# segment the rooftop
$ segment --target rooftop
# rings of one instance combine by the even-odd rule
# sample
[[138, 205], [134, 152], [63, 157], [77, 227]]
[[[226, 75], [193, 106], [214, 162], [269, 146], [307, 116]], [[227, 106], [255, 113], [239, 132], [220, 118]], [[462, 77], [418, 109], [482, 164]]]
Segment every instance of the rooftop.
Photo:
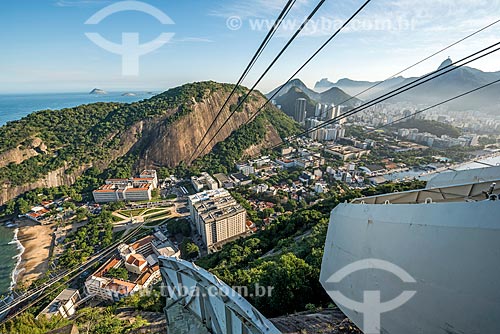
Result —
[[141, 254], [139, 254], [135, 253], [137, 254], [132, 254], [128, 257], [126, 262], [131, 265], [133, 265], [139, 267], [148, 262], [146, 260]]
[[133, 244], [131, 245], [132, 249], [136, 250], [150, 243], [154, 240], [154, 237], [152, 236], [148, 236], [146, 237], [141, 239], [137, 241]]

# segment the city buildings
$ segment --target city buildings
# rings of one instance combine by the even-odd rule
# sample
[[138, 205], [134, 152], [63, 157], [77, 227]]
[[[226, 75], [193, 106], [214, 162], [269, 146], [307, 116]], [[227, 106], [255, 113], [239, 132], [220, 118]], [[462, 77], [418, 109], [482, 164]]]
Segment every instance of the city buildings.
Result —
[[334, 156], [336, 156], [340, 158], [340, 159], [344, 161], [356, 159], [360, 159], [363, 156], [367, 155], [371, 152], [370, 151], [350, 146], [334, 145], [330, 145], [332, 146], [326, 146], [324, 149], [325, 152]]
[[306, 110], [307, 100], [303, 98], [300, 98], [296, 100], [295, 105], [295, 111], [294, 116], [295, 114], [295, 119], [298, 123], [303, 124], [305, 123], [306, 115], [307, 111]]
[[230, 189], [234, 188], [235, 184], [235, 182], [229, 177], [226, 174], [220, 173], [216, 174], [213, 175], [214, 179], [216, 179], [220, 188]]
[[459, 146], [465, 147], [468, 146], [477, 146], [479, 143], [479, 136], [475, 134], [468, 134], [455, 138], [449, 136], [443, 135], [439, 137], [433, 134], [425, 132], [421, 133], [418, 129], [413, 129], [402, 128], [398, 130], [398, 137], [406, 139], [418, 143], [423, 144], [429, 147], [444, 148]]
[[43, 309], [37, 317], [44, 316], [50, 319], [57, 314], [63, 318], [67, 318], [75, 314], [76, 310], [77, 303], [81, 300], [81, 297], [78, 290], [74, 289], [65, 289], [53, 300]]
[[188, 197], [188, 203], [190, 211], [190, 217], [208, 250], [213, 251], [226, 242], [247, 232], [246, 225], [246, 211], [229, 193], [226, 189], [208, 190]]
[[240, 172], [245, 175], [255, 174], [255, 170], [253, 166], [249, 163], [239, 163], [237, 164], [236, 165], [236, 169]]
[[[118, 246], [119, 256], [115, 256], [102, 266], [85, 281], [85, 289], [89, 295], [93, 295], [101, 299], [111, 301], [117, 301], [140, 291], [146, 289], [156, 282], [160, 280], [160, 275], [158, 263], [158, 256], [170, 256], [179, 257], [180, 253], [163, 234], [157, 232], [154, 236], [149, 236], [139, 240], [130, 245], [122, 244]], [[110, 274], [118, 268], [123, 268], [127, 271], [128, 279], [114, 277]]]
[[105, 184], [98, 189], [93, 191], [94, 201], [98, 203], [104, 203], [122, 201], [146, 201], [152, 199], [152, 190], [158, 188], [158, 182], [157, 175], [155, 170], [144, 170], [138, 178], [120, 179], [109, 179], [105, 181]]
[[345, 136], [345, 128], [338, 124], [322, 125], [326, 122], [315, 119], [307, 119], [305, 124], [307, 129], [312, 129], [321, 126], [323, 127], [310, 131], [309, 135], [310, 138], [317, 141], [335, 141]]
[[218, 189], [219, 185], [217, 181], [206, 172], [202, 172], [200, 177], [196, 177], [198, 176], [192, 176], [191, 178], [191, 182], [194, 188], [197, 192], [199, 192], [205, 189], [206, 190], [211, 190]]

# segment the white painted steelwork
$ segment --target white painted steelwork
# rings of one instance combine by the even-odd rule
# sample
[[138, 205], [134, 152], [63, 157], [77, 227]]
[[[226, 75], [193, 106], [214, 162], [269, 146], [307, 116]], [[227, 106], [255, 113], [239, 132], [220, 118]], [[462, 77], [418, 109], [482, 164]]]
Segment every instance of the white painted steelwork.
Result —
[[159, 256], [159, 261], [163, 282], [166, 286], [165, 290], [172, 301], [164, 310], [168, 314], [168, 308], [175, 303], [180, 303], [202, 323], [204, 324], [209, 332], [220, 334], [280, 334], [279, 330], [261, 314], [244, 298], [214, 275], [192, 263], [172, 257]]

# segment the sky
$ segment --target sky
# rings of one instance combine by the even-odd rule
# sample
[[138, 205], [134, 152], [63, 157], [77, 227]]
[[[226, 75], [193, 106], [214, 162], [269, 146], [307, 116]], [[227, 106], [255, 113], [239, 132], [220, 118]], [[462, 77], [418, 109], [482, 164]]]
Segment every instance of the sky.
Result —
[[[146, 0], [142, 2], [101, 0], [7, 0], [2, 2], [0, 20], [0, 94], [50, 92], [84, 92], [97, 88], [114, 91], [163, 90], [189, 82], [210, 80], [235, 83], [265, 36], [270, 26], [285, 4], [287, 0]], [[382, 80], [440, 49], [481, 28], [500, 19], [500, 0], [374, 0], [297, 76], [311, 87], [323, 77], [333, 81], [346, 77], [357, 80]], [[264, 92], [268, 92], [289, 78], [304, 61], [350, 16], [363, 4], [365, 0], [327, 0], [311, 22], [257, 87]], [[296, 0], [294, 7], [244, 83], [246, 87], [251, 87], [303, 20], [320, 0]], [[500, 22], [485, 31], [405, 73], [404, 76], [421, 75], [435, 69], [449, 56], [453, 59], [460, 59], [500, 40]], [[117, 45], [123, 43], [122, 33], [136, 33], [140, 45], [152, 42], [152, 50], [138, 57], [138, 61], [123, 59], [130, 55], [129, 49], [112, 52], [91, 40], [87, 33], [99, 34], [101, 39]], [[500, 71], [500, 53], [491, 55], [470, 65], [485, 71]], [[100, 11], [108, 8], [118, 9], [113, 13], [105, 13], [98, 19], [92, 21]]]

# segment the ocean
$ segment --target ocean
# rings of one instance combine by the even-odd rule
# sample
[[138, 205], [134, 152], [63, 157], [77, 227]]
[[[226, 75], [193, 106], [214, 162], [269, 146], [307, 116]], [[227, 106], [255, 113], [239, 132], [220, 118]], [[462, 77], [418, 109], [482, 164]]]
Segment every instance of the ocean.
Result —
[[[7, 122], [20, 119], [35, 111], [49, 109], [54, 110], [73, 107], [84, 104], [99, 102], [116, 102], [129, 103], [139, 101], [151, 97], [151, 94], [143, 93], [133, 93], [137, 96], [122, 96], [123, 92], [110, 92], [109, 94], [103, 95], [91, 95], [87, 93], [36, 94], [22, 94], [4, 95], [0, 94], [0, 126], [4, 126]], [[8, 228], [0, 225], [0, 301], [2, 295], [7, 294], [15, 277], [15, 270], [20, 259], [20, 254], [22, 250], [22, 246], [17, 242], [15, 237], [17, 234], [16, 229]]]
[[17, 229], [9, 228], [0, 225], [0, 300], [3, 300], [2, 296], [8, 294], [16, 275], [15, 269], [19, 263], [21, 254], [23, 249], [21, 245], [17, 240]]
[[144, 92], [138, 93], [134, 92], [135, 96], [122, 96], [123, 92], [110, 92], [105, 95], [93, 95], [86, 93], [34, 94], [4, 95], [0, 94], [0, 126], [4, 125], [9, 121], [20, 119], [35, 111], [49, 109], [54, 110], [73, 107], [84, 104], [99, 102], [118, 102], [129, 103], [139, 101], [150, 97], [153, 95]]

